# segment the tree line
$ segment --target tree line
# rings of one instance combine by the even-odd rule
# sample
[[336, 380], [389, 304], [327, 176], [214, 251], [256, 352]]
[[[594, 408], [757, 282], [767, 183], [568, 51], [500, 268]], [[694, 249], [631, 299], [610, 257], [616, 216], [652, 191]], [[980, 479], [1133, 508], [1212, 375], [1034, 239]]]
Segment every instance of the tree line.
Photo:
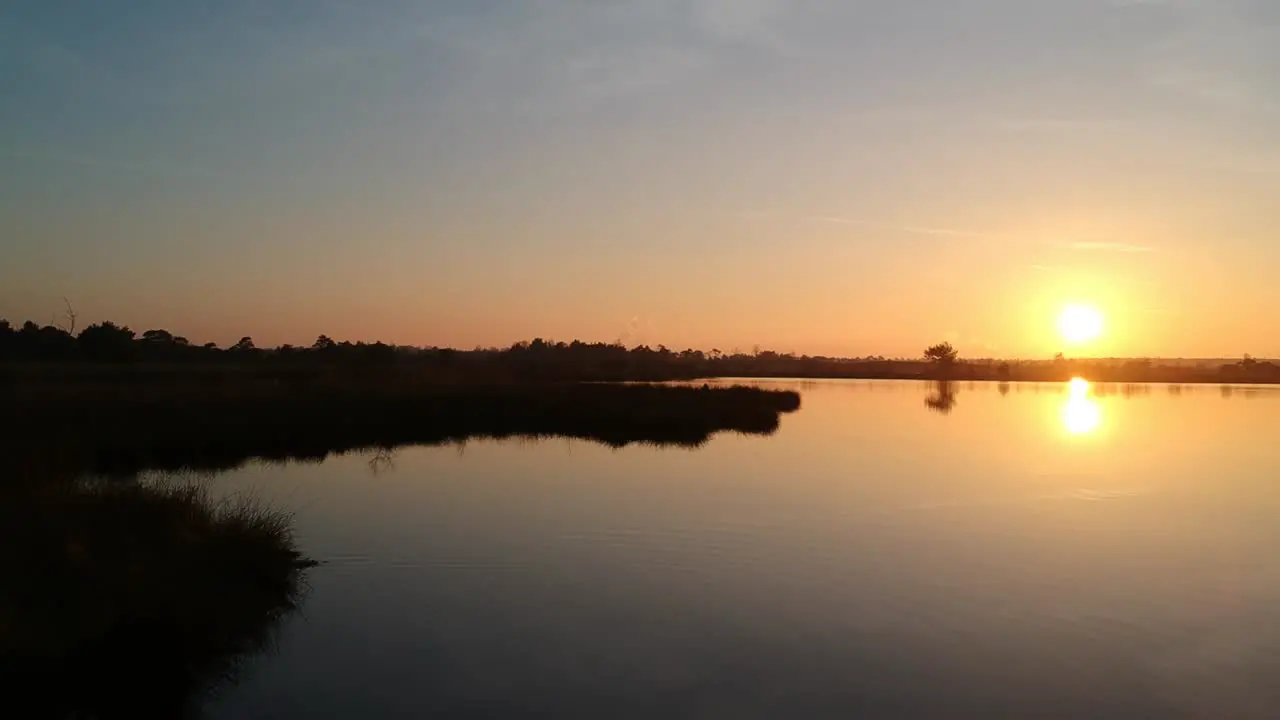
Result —
[[539, 338], [502, 348], [457, 349], [340, 341], [321, 334], [308, 346], [259, 347], [249, 335], [224, 348], [212, 343], [197, 344], [166, 329], [151, 329], [138, 333], [124, 325], [104, 320], [75, 332], [75, 315], [68, 310], [69, 327], [26, 322], [17, 327], [0, 318], [0, 362], [47, 363], [242, 365], [265, 367], [379, 367], [428, 368], [450, 377], [495, 377], [548, 380], [666, 380], [716, 377], [854, 378], [1059, 381], [1079, 374], [1093, 380], [1180, 382], [1280, 382], [1280, 365], [1246, 356], [1240, 362], [1211, 367], [1179, 367], [1146, 360], [1102, 361], [1058, 357], [1045, 361], [963, 360], [950, 342], [930, 346], [915, 360], [798, 355], [754, 348], [750, 352], [690, 349], [674, 350], [662, 345], [627, 347], [619, 342], [556, 342]]
[[178, 364], [247, 364], [264, 366], [345, 365], [377, 365], [418, 366], [465, 374], [496, 374], [558, 380], [676, 379], [734, 375], [816, 377], [849, 375], [848, 365], [855, 362], [898, 376], [913, 377], [924, 363], [901, 363], [878, 357], [856, 360], [782, 353], [755, 348], [751, 352], [689, 349], [673, 350], [663, 345], [627, 347], [619, 342], [551, 341], [539, 338], [500, 348], [457, 349], [340, 341], [322, 334], [309, 346], [282, 345], [262, 348], [249, 335], [224, 348], [212, 343], [197, 344], [166, 329], [150, 329], [139, 333], [125, 325], [105, 320], [74, 332], [74, 328], [28, 322], [16, 327], [6, 320], [0, 320], [0, 361], [29, 363]]

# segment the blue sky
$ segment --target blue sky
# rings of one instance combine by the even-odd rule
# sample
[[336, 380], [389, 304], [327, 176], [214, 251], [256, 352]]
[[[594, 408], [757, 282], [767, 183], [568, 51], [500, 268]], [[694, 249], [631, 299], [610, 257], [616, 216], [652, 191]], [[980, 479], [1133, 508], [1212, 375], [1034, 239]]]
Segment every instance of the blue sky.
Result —
[[11, 2], [0, 9], [0, 217], [6, 261], [0, 269], [0, 316], [48, 320], [68, 295], [86, 319], [106, 317], [224, 343], [250, 333], [261, 343], [308, 342], [316, 335], [461, 346], [501, 344], [535, 336], [724, 347], [762, 345], [803, 352], [912, 354], [935, 338], [953, 339], [967, 354], [1040, 355], [1054, 350], [1053, 315], [1063, 302], [1092, 302], [1108, 316], [1109, 333], [1096, 351], [1129, 354], [1280, 354], [1280, 294], [1266, 271], [1280, 260], [1273, 210], [1280, 186], [1280, 4], [1255, 0], [628, 0], [223, 2]]

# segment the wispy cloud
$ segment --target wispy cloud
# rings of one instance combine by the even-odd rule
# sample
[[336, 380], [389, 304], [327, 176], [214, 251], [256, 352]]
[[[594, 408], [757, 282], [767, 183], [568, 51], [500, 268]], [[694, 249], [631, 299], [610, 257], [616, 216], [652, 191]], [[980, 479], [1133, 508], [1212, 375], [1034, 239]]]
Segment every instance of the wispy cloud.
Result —
[[115, 174], [140, 174], [170, 178], [215, 179], [219, 180], [238, 179], [234, 175], [208, 171], [198, 167], [185, 166], [177, 163], [154, 163], [132, 160], [121, 160], [89, 153], [83, 153], [67, 147], [51, 145], [44, 145], [22, 149], [0, 148], [0, 157], [46, 165], [68, 165], [95, 169]]
[[459, 69], [448, 80], [464, 90], [480, 85], [510, 87], [503, 97], [509, 105], [517, 95], [521, 106], [568, 108], [605, 101], [638, 97], [688, 86], [723, 70], [725, 62], [737, 56], [725, 52], [746, 47], [765, 53], [781, 52], [791, 46], [783, 29], [794, 8], [789, 0], [614, 0], [610, 2], [583, 2], [579, 0], [534, 0], [514, 4], [498, 17], [491, 13], [456, 13], [442, 21], [430, 14], [413, 28], [418, 41], [448, 59], [450, 65]]
[[1157, 249], [1150, 246], [1146, 246], [1120, 242], [1077, 242], [1064, 245], [1067, 249], [1079, 251], [1093, 251], [1108, 252], [1131, 253], [1140, 253], [1153, 252]]
[[694, 17], [706, 32], [717, 37], [744, 41], [773, 46], [776, 41], [776, 34], [772, 28], [779, 16], [787, 7], [788, 3], [777, 0], [694, 0], [691, 7]]
[[1015, 132], [1098, 132], [1125, 129], [1133, 125], [1133, 123], [1121, 120], [1083, 117], [1014, 117], [998, 117], [995, 122], [1002, 129]]
[[1221, 0], [1189, 0], [1135, 3], [1131, 0], [1129, 4], [1156, 5], [1169, 9], [1174, 28], [1153, 51], [1149, 79], [1154, 86], [1169, 90], [1218, 108], [1243, 112], [1276, 105], [1275, 96], [1269, 89], [1268, 81], [1277, 59], [1276, 49], [1280, 44], [1280, 32], [1274, 7], [1269, 3], [1258, 3], [1254, 6]]
[[0, 45], [4, 50], [0, 55], [5, 61], [17, 63], [18, 69], [32, 73], [51, 86], [68, 89], [77, 93], [93, 93], [95, 97], [110, 94], [118, 94], [129, 89], [122, 85], [120, 78], [108, 71], [106, 67], [92, 58], [31, 28], [0, 22]]
[[835, 216], [819, 216], [815, 219], [828, 223], [863, 227], [917, 235], [940, 237], [975, 238], [990, 237], [990, 233], [965, 229], [872, 222], [859, 219]]

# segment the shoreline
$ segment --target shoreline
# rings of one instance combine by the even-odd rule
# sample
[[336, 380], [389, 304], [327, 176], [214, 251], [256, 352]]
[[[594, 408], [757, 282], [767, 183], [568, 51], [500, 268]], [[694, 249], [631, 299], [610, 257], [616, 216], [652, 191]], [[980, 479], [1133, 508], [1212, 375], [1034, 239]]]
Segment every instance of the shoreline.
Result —
[[73, 478], [87, 475], [132, 477], [143, 471], [215, 471], [235, 468], [251, 459], [322, 459], [333, 453], [414, 445], [436, 445], [481, 438], [564, 437], [595, 441], [615, 449], [638, 443], [696, 448], [721, 431], [766, 435], [776, 432], [782, 415], [800, 409], [799, 392], [748, 387], [599, 384], [580, 383], [444, 386], [425, 384], [415, 386], [401, 380], [350, 379], [331, 383], [265, 384], [251, 378], [235, 383], [45, 385], [10, 389], [0, 410], [0, 421], [13, 430], [0, 439], [0, 464], [16, 479], [41, 483], [50, 476]]

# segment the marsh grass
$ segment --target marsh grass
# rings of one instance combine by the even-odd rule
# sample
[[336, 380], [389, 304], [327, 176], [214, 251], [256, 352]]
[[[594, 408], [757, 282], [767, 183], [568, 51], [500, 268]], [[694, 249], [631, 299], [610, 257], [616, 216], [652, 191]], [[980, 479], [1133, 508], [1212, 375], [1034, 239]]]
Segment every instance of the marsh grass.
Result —
[[698, 446], [721, 430], [766, 435], [778, 429], [780, 414], [799, 408], [798, 393], [743, 387], [694, 387], [636, 384], [564, 384], [471, 386], [368, 385], [266, 387], [258, 384], [208, 387], [87, 386], [68, 391], [52, 387], [20, 390], [0, 415], [15, 430], [0, 440], [0, 462], [12, 464], [12, 476], [41, 482], [51, 469], [62, 475], [98, 474], [131, 477], [144, 470], [220, 470], [233, 468], [249, 460], [322, 459], [332, 453], [407, 445], [453, 443], [475, 438], [560, 437], [591, 440], [617, 448], [633, 443]]
[[268, 646], [279, 622], [297, 607], [305, 590], [305, 570], [313, 564], [294, 548], [291, 515], [247, 498], [213, 501], [200, 486], [175, 482], [122, 483], [103, 480], [9, 485], [0, 500], [0, 561], [6, 573], [0, 588], [0, 679], [11, 707], [31, 707], [39, 717], [181, 717], [188, 714], [201, 698], [235, 676], [239, 662]]

